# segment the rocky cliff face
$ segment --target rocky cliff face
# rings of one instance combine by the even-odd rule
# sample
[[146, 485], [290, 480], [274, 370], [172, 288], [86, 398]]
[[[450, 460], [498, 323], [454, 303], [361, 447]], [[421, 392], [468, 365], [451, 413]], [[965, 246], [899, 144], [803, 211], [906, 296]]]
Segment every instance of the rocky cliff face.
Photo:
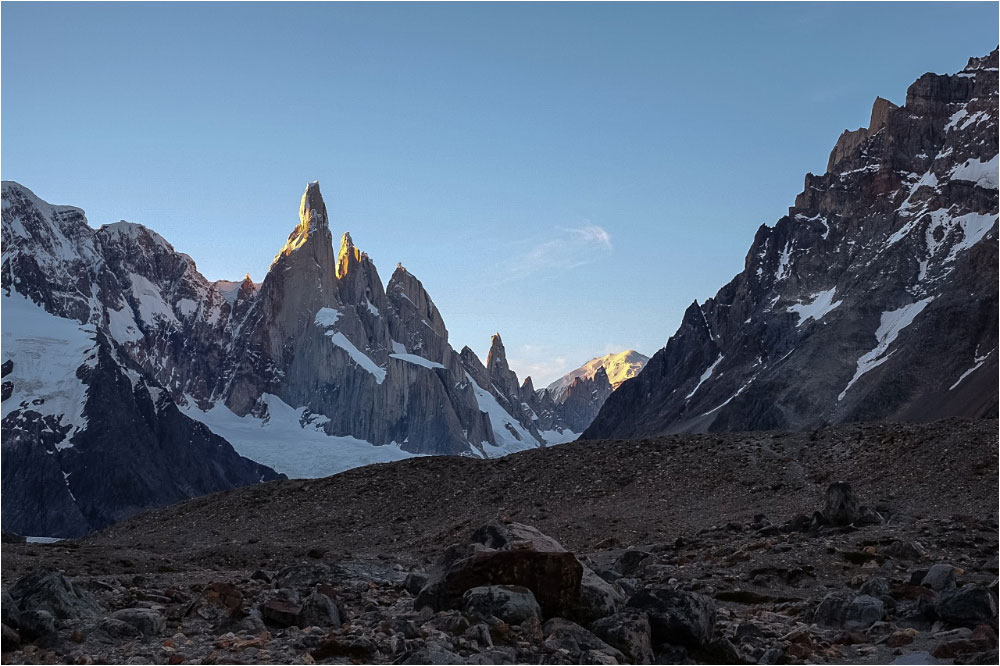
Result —
[[951, 75], [926, 74], [910, 86], [902, 108], [879, 98], [873, 108], [871, 127], [842, 135], [832, 153], [827, 174], [806, 176], [805, 187], [786, 217], [757, 231], [742, 272], [704, 304], [691, 303], [678, 330], [637, 377], [626, 382], [610, 397], [584, 438], [645, 436], [669, 432], [783, 428], [800, 429], [860, 420], [928, 420], [945, 416], [997, 416], [997, 180], [997, 51]]
[[[143, 366], [163, 363], [162, 374], [194, 386], [202, 384], [219, 358], [209, 332], [227, 308], [203, 283], [189, 259], [175, 253], [158, 235], [122, 222], [93, 231], [78, 208], [49, 206], [18, 185], [3, 183], [2, 480], [3, 529], [30, 535], [78, 536], [149, 508], [207, 493], [280, 477], [273, 470], [240, 457], [226, 441], [180, 412], [170, 392]], [[176, 363], [189, 350], [203, 344], [205, 369]], [[217, 309], [204, 317], [193, 298]]]

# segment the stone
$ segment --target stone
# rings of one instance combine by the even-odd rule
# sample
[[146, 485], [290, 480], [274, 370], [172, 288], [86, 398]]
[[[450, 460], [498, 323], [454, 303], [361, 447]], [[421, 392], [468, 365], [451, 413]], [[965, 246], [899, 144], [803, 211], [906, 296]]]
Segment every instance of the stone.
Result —
[[0, 619], [2, 623], [16, 630], [19, 625], [20, 610], [7, 588], [3, 588], [2, 593], [2, 597], [0, 597]]
[[298, 626], [299, 621], [300, 607], [292, 602], [278, 598], [274, 598], [266, 601], [259, 606], [260, 612], [263, 619], [281, 627]]
[[330, 582], [333, 576], [332, 570], [329, 566], [319, 563], [310, 563], [289, 566], [279, 571], [274, 577], [275, 586], [279, 588], [287, 587], [302, 590], [311, 589], [318, 584]]
[[493, 616], [510, 624], [516, 625], [533, 618], [541, 621], [542, 611], [530, 589], [524, 587], [505, 585], [497, 586], [482, 586], [469, 589], [463, 594], [463, 608], [468, 613], [486, 618]]
[[105, 617], [98, 623], [97, 628], [111, 638], [120, 639], [133, 639], [141, 637], [142, 633], [137, 627], [130, 623], [110, 617]]
[[631, 549], [624, 552], [615, 562], [613, 566], [623, 577], [633, 577], [640, 576], [648, 565], [656, 562], [656, 556], [651, 553], [639, 550]]
[[885, 613], [884, 603], [879, 599], [868, 595], [859, 595], [852, 600], [845, 610], [843, 626], [847, 629], [866, 629], [876, 622], [880, 621]]
[[916, 541], [895, 541], [883, 549], [883, 553], [890, 557], [901, 560], [906, 560], [917, 561], [924, 557], [926, 550], [923, 545]]
[[610, 662], [599, 659], [598, 663], [621, 663], [625, 661], [624, 655], [619, 651], [606, 643], [594, 634], [583, 627], [569, 620], [562, 618], [551, 618], [542, 627], [545, 646], [553, 650], [567, 650], [572, 658], [582, 663], [589, 663], [596, 657], [601, 656], [614, 659]]
[[55, 618], [52, 613], [46, 610], [27, 610], [21, 613], [20, 622], [19, 633], [22, 639], [30, 642], [51, 637], [56, 634], [56, 625]]
[[582, 622], [587, 623], [614, 613], [621, 609], [626, 600], [625, 595], [620, 587], [605, 580], [588, 567], [583, 566], [582, 572], [579, 596], [571, 615]]
[[886, 645], [890, 647], [901, 647], [912, 643], [919, 632], [917, 630], [910, 628], [892, 632], [885, 640]]
[[849, 602], [847, 595], [841, 592], [834, 592], [826, 595], [821, 601], [815, 610], [813, 616], [813, 622], [818, 625], [828, 627], [841, 627], [844, 621], [846, 612]]
[[326, 627], [339, 627], [341, 623], [341, 617], [338, 607], [327, 595], [317, 592], [313, 592], [304, 601], [298, 616], [297, 623], [299, 627], [304, 628], [309, 626]]
[[653, 657], [650, 623], [646, 614], [632, 610], [626, 610], [597, 620], [590, 627], [593, 633], [610, 645], [623, 653], [634, 664], [651, 664]]
[[932, 566], [920, 582], [921, 585], [939, 592], [955, 589], [956, 585], [956, 575], [955, 568], [948, 564], [940, 563]]
[[940, 619], [950, 624], [968, 627], [984, 624], [997, 627], [997, 605], [989, 591], [982, 587], [968, 585], [958, 589], [941, 593], [934, 606], [934, 610]]
[[861, 505], [851, 485], [845, 482], [836, 482], [829, 485], [826, 492], [826, 500], [822, 515], [830, 524], [837, 526], [851, 525], [861, 514]]
[[0, 638], [0, 651], [5, 652], [15, 651], [21, 647], [21, 640], [18, 631], [5, 623], [2, 623], [2, 638]]
[[59, 572], [40, 568], [19, 579], [10, 591], [11, 597], [21, 610], [45, 610], [58, 619], [78, 619], [96, 616], [101, 611], [89, 595], [75, 588], [72, 583]]
[[645, 611], [648, 616], [654, 644], [666, 642], [694, 647], [703, 647], [712, 639], [716, 618], [716, 609], [713, 601], [700, 594], [660, 587], [646, 589], [632, 596], [628, 601], [627, 606]]
[[403, 584], [404, 589], [412, 595], [416, 597], [427, 582], [429, 577], [427, 573], [421, 572], [411, 572], [405, 577]]
[[143, 608], [126, 608], [115, 612], [110, 615], [111, 618], [125, 622], [135, 627], [142, 635], [147, 637], [156, 636], [163, 632], [166, 626], [166, 622], [164, 616], [155, 610]]
[[466, 663], [462, 657], [436, 644], [433, 644], [415, 651], [401, 661], [397, 662], [403, 664], [461, 664]]
[[890, 592], [890, 586], [887, 580], [882, 577], [872, 577], [863, 584], [859, 590], [860, 594], [879, 598], [889, 596]]
[[723, 664], [743, 664], [748, 663], [746, 659], [738, 648], [728, 638], [719, 638], [708, 643], [702, 650], [700, 654], [708, 657], [712, 663]]

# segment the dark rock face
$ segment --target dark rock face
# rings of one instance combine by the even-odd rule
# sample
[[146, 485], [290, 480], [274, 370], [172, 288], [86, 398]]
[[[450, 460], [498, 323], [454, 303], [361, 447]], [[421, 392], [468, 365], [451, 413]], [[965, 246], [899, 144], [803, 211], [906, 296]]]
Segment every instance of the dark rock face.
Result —
[[615, 390], [583, 436], [588, 439], [645, 437], [676, 432], [813, 428], [828, 424], [868, 420], [929, 420], [952, 416], [996, 416], [998, 403], [997, 322], [997, 51], [973, 60], [958, 75], [924, 75], [910, 87], [903, 107], [877, 99], [870, 127], [843, 135], [832, 153], [827, 174], [806, 176], [805, 187], [785, 217], [759, 229], [747, 255], [745, 269], [704, 304], [692, 303], [678, 330], [638, 375]]

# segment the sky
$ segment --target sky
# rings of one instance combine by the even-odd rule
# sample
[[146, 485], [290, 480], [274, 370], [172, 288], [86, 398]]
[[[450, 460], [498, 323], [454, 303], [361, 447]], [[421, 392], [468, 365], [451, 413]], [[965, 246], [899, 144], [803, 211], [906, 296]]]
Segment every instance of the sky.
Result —
[[123, 219], [148, 225], [190, 256], [208, 279], [261, 279], [297, 220], [298, 202], [307, 181], [320, 180], [335, 237], [346, 230], [372, 258], [385, 282], [399, 261], [422, 281], [441, 312], [456, 350], [467, 344], [485, 360], [493, 332], [500, 332], [513, 370], [543, 386], [595, 356], [632, 347], [650, 356], [665, 344], [692, 300], [705, 301], [741, 270], [756, 228], [786, 215], [808, 172], [821, 173], [840, 132], [866, 125], [876, 95], [903, 104], [908, 84], [925, 72], [951, 73], [997, 46], [997, 3], [424, 4], [274, 3], [3, 3], [0, 7], [0, 176], [22, 183], [48, 202], [83, 207], [93, 227]]

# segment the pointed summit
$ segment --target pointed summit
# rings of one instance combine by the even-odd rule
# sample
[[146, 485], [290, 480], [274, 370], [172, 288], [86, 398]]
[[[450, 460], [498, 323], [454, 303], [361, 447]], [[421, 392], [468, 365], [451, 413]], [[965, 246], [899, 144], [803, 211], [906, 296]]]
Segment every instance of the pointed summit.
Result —
[[328, 219], [326, 207], [321, 194], [318, 180], [307, 185], [300, 202], [299, 217], [299, 223], [290, 234], [285, 244], [272, 262], [272, 266], [281, 256], [286, 256], [304, 245], [308, 241], [310, 236], [322, 230], [328, 230]]
[[336, 272], [337, 279], [341, 279], [346, 276], [352, 266], [361, 262], [363, 257], [367, 258], [361, 251], [356, 248], [351, 237], [350, 233], [345, 231], [342, 237], [337, 257]]

